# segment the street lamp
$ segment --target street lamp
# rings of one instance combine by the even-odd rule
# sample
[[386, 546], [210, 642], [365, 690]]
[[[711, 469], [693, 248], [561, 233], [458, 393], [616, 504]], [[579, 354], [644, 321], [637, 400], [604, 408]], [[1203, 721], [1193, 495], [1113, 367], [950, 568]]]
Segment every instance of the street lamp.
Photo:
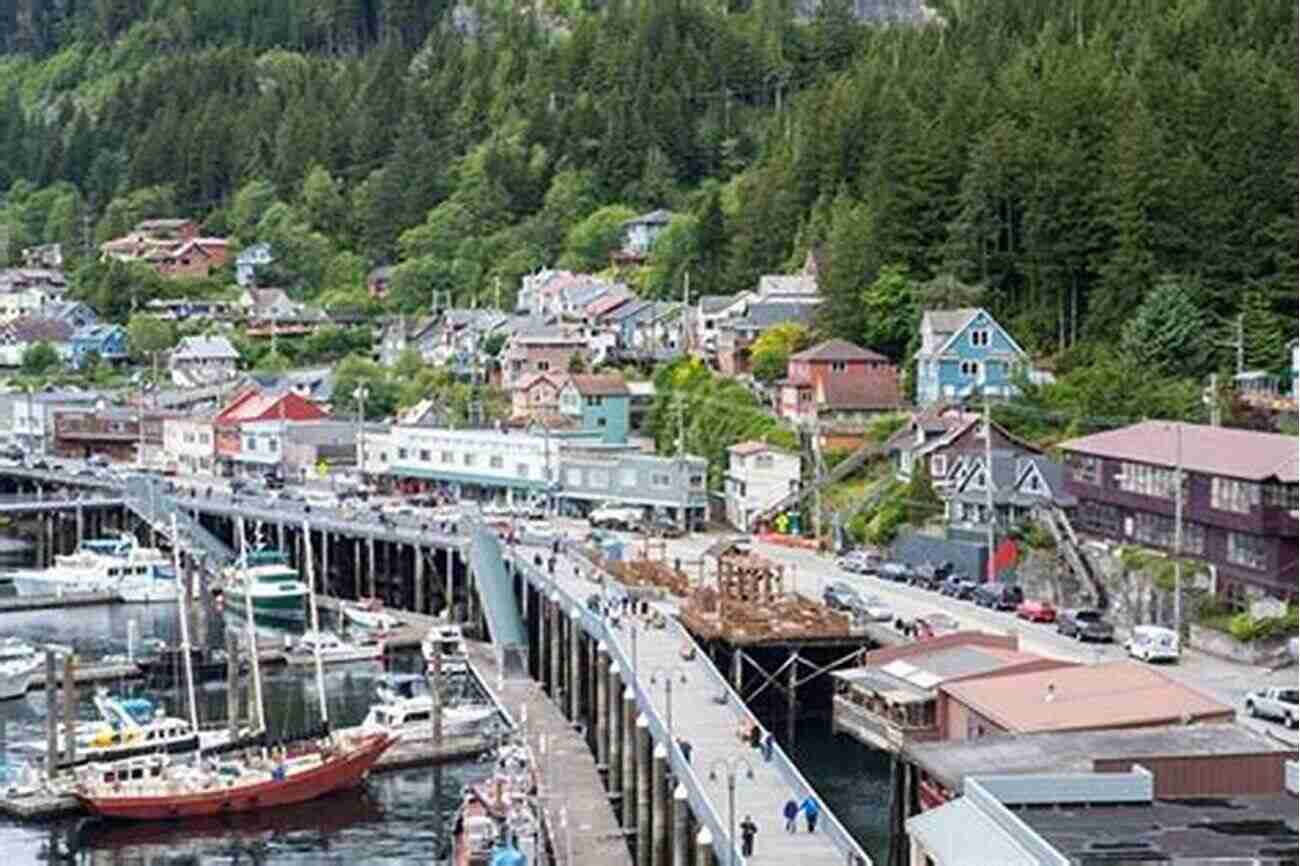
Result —
[[719, 777], [719, 767], [726, 779], [728, 791], [729, 834], [728, 843], [730, 852], [729, 859], [730, 866], [736, 865], [735, 818], [735, 793], [737, 778], [743, 768], [745, 779], [751, 780], [755, 777], [752, 767], [745, 758], [737, 756], [731, 759], [718, 758], [710, 765], [708, 777], [711, 782], [716, 782]]
[[360, 476], [364, 478], [366, 464], [364, 446], [364, 411], [365, 403], [369, 395], [368, 386], [361, 384], [353, 391], [353, 396], [358, 402], [357, 420], [358, 466]]
[[666, 722], [670, 749], [675, 747], [672, 704], [672, 694], [674, 679], [684, 685], [687, 681], [686, 671], [676, 666], [666, 668], [659, 667], [652, 671], [650, 677], [650, 684], [656, 685], [662, 682], [664, 687], [666, 703]]

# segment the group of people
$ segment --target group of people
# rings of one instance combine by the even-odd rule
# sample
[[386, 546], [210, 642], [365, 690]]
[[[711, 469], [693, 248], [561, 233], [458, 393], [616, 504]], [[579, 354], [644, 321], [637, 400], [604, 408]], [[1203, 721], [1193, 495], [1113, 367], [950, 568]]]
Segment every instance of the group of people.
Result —
[[[801, 813], [804, 817], [808, 834], [815, 832], [820, 809], [815, 799], [808, 795], [801, 803], [792, 798], [785, 803], [782, 814], [785, 820], [785, 831], [792, 834], [798, 831], [798, 818]], [[740, 825], [742, 856], [749, 857], [753, 856], [755, 839], [758, 832], [758, 827], [751, 814], [746, 814]]]

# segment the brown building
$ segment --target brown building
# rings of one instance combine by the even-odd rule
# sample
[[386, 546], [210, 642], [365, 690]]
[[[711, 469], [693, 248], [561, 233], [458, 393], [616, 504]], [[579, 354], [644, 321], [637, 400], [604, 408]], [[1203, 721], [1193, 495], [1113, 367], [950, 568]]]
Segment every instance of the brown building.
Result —
[[95, 407], [57, 410], [53, 416], [53, 445], [55, 455], [63, 458], [84, 459], [94, 456], [102, 456], [116, 462], [135, 462], [141, 457], [141, 445], [145, 451], [143, 457], [147, 461], [151, 454], [161, 453], [164, 442], [164, 423], [166, 419], [184, 417], [184, 413], [144, 410], [143, 416], [139, 410], [116, 407]]
[[1182, 467], [1182, 555], [1206, 561], [1212, 568], [1218, 593], [1244, 601], [1247, 589], [1293, 600], [1297, 597], [1297, 521], [1300, 490], [1300, 447], [1295, 436], [1179, 423], [1151, 421], [1071, 440], [1060, 445], [1066, 459], [1066, 490], [1079, 500], [1074, 523], [1078, 531], [1108, 540], [1173, 551], [1175, 542], [1176, 478], [1178, 466]]
[[169, 277], [205, 277], [213, 270], [225, 264], [229, 252], [227, 240], [223, 238], [200, 237], [198, 223], [187, 219], [152, 219], [140, 222], [130, 234], [108, 241], [101, 245], [102, 258], [124, 261], [143, 261], [152, 266], [159, 274]]
[[1002, 676], [955, 681], [939, 684], [936, 714], [942, 740], [974, 739], [992, 734], [1130, 728], [1197, 722], [1232, 722], [1236, 710], [1178, 683], [1153, 667], [1126, 660], [1093, 665], [1068, 667]]
[[1018, 637], [963, 630], [924, 641], [875, 650], [864, 655], [862, 666], [832, 673], [836, 685], [832, 721], [834, 731], [847, 733], [870, 746], [896, 752], [910, 744], [941, 739], [946, 735], [937, 709], [940, 685], [1073, 666], [1071, 662], [1020, 652]]
[[788, 360], [787, 377], [779, 383], [778, 411], [782, 417], [796, 423], [806, 423], [824, 419], [839, 421], [864, 421], [875, 415], [898, 410], [902, 403], [897, 367], [884, 356], [840, 339], [832, 339], [793, 355]]

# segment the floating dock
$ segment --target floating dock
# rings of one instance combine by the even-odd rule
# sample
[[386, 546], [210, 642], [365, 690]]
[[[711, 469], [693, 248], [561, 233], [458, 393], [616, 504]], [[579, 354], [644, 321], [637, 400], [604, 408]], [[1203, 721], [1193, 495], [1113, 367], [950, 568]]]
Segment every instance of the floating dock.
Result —
[[52, 609], [71, 608], [122, 604], [122, 599], [114, 593], [106, 592], [71, 592], [24, 596], [9, 596], [0, 598], [0, 614]]

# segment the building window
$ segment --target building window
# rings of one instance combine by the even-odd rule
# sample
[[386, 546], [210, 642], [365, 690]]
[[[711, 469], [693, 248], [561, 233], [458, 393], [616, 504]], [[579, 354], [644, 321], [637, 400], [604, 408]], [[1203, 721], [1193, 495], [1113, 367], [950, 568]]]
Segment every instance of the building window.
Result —
[[1123, 535], [1123, 519], [1122, 514], [1118, 508], [1114, 506], [1088, 500], [1083, 500], [1078, 507], [1078, 523], [1086, 531], [1105, 536], [1116, 537]]
[[278, 450], [278, 440], [272, 437], [268, 437], [267, 441], [268, 451], [274, 452]]
[[689, 475], [689, 487], [692, 489], [702, 489], [704, 486], [704, 475], [699, 473]]
[[528, 464], [524, 463], [520, 463], [516, 465], [516, 473], [519, 478], [526, 479], [530, 477], [530, 468]]
[[[1133, 537], [1139, 542], [1176, 551], [1175, 524], [1173, 519], [1161, 515], [1145, 512], [1140, 512], [1134, 515], [1134, 528]], [[1201, 525], [1184, 522], [1181, 543], [1181, 553], [1199, 555], [1204, 553], [1205, 539], [1205, 529]]]
[[1294, 510], [1300, 509], [1300, 485], [1294, 484], [1288, 484], [1270, 483], [1264, 487], [1264, 503], [1270, 507]]
[[960, 363], [960, 371], [963, 376], [970, 377], [976, 377], [979, 375], [980, 365], [979, 361], [965, 360]]
[[398, 459], [403, 461], [407, 459], [409, 453], [408, 449], [403, 447], [399, 447], [397, 453]]
[[605, 428], [607, 423], [607, 419], [602, 417], [597, 419], [596, 420], [596, 427], [601, 428]]
[[652, 472], [650, 478], [652, 486], [658, 488], [668, 488], [672, 486], [672, 481], [671, 477], [668, 473], [658, 472]]
[[610, 487], [611, 481], [611, 475], [609, 470], [603, 469], [592, 469], [589, 473], [589, 487], [606, 488]]
[[970, 332], [970, 344], [974, 347], [987, 347], [990, 343], [990, 331], [986, 329], [977, 329]]
[[755, 466], [759, 469], [770, 469], [774, 467], [774, 457], [771, 455], [758, 455], [755, 459]]
[[619, 471], [619, 478], [621, 486], [628, 488], [633, 488], [637, 486], [637, 471], [633, 468], [624, 468]]
[[1166, 499], [1173, 499], [1175, 495], [1175, 470], [1143, 464], [1126, 462], [1122, 464], [1120, 474], [1117, 479], [1119, 489], [1133, 494]]
[[568, 485], [572, 487], [582, 487], [582, 471], [578, 468], [574, 467], [568, 469], [565, 474], [565, 480]]
[[432, 459], [431, 450], [427, 449], [421, 449], [419, 452], [419, 458], [418, 458], [420, 462], [431, 462]]
[[1228, 533], [1227, 560], [1231, 563], [1258, 570], [1266, 569], [1268, 556], [1266, 544], [1261, 537], [1239, 533], [1232, 532]]
[[1101, 485], [1101, 468], [1102, 462], [1100, 458], [1071, 455], [1068, 460], [1072, 479], [1078, 482], [1096, 486]]
[[946, 461], [946, 455], [940, 454], [936, 454], [931, 457], [930, 462], [930, 473], [933, 478], [941, 478], [946, 477], [947, 466]]
[[489, 456], [489, 468], [494, 469], [502, 469], [504, 465], [504, 458], [498, 455]]
[[1239, 513], [1249, 513], [1253, 505], [1258, 505], [1260, 500], [1260, 484], [1227, 478], [1213, 477], [1211, 487], [1211, 508]]
[[543, 360], [537, 361], [537, 370], [544, 372], [550, 369], [549, 361]]
[[843, 361], [831, 361], [831, 368], [832, 372], [841, 373], [847, 371], [847, 362]]
[[467, 467], [471, 467], [475, 465], [476, 461], [476, 455], [468, 452], [463, 455], [463, 465]]
[[442, 464], [453, 464], [455, 461], [454, 452], [444, 450], [440, 452], [440, 456]]
[[252, 452], [257, 451], [256, 442], [256, 438], [252, 436], [245, 438], [244, 446], [245, 450]]

